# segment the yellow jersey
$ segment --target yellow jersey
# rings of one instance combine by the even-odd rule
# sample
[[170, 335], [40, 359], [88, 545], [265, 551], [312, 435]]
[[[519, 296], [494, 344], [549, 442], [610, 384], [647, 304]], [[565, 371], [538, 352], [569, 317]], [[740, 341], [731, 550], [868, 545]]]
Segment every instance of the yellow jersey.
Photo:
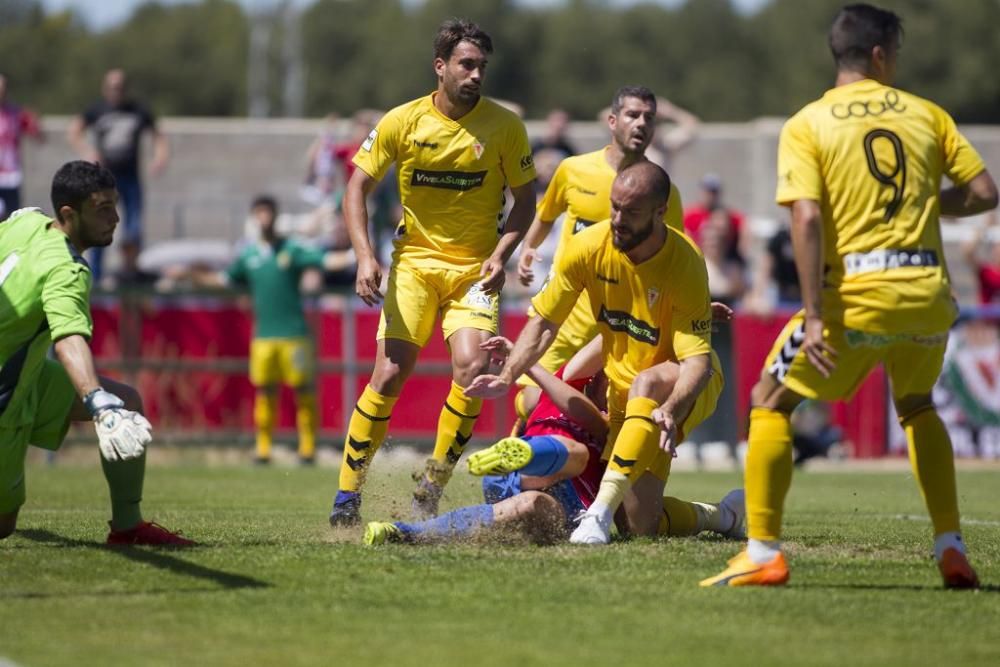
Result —
[[826, 91], [823, 97], [806, 106], [786, 122], [779, 138], [777, 202], [787, 206], [798, 200], [815, 200], [821, 205], [824, 229], [824, 261], [823, 318], [842, 322], [847, 328], [878, 333], [939, 333], [947, 330], [956, 316], [939, 229], [939, 194], [942, 175], [961, 187], [986, 168], [979, 155], [958, 130], [952, 118], [938, 106], [915, 95], [866, 79]]
[[[610, 195], [612, 186], [617, 173], [606, 160], [605, 156], [610, 145], [596, 151], [567, 158], [560, 163], [538, 207], [538, 216], [542, 222], [553, 223], [562, 213], [566, 213], [553, 263], [558, 262], [563, 249], [573, 235], [599, 221], [608, 219], [611, 214]], [[675, 184], [671, 183], [671, 189], [664, 221], [667, 226], [683, 232], [681, 195]]]
[[449, 119], [434, 106], [433, 93], [390, 110], [367, 137], [353, 159], [354, 164], [376, 180], [381, 180], [395, 164], [403, 216], [397, 228], [395, 244], [397, 260], [401, 254], [434, 268], [450, 268], [481, 263], [494, 251], [502, 225], [505, 186], [515, 188], [534, 181], [535, 171], [525, 127], [516, 115], [482, 96], [474, 108], [458, 120]]
[[664, 361], [679, 361], [689, 357], [711, 353], [711, 335], [712, 319], [705, 261], [689, 238], [670, 229], [663, 247], [652, 257], [637, 265], [613, 246], [610, 221], [602, 221], [577, 233], [565, 248], [547, 283], [532, 301], [535, 312], [550, 322], [562, 323], [573, 309], [581, 292], [586, 290], [591, 311], [602, 335], [606, 374], [615, 388], [626, 390], [639, 372]]

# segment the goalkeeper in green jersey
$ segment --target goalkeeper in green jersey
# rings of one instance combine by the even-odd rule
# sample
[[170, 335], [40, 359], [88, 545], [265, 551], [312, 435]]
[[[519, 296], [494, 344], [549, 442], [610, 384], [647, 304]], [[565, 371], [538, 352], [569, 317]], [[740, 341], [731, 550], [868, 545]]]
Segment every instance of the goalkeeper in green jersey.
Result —
[[[93, 327], [89, 305], [91, 270], [81, 254], [89, 248], [109, 246], [118, 223], [116, 183], [108, 169], [93, 163], [76, 161], [63, 165], [53, 177], [51, 195], [55, 219], [34, 208], [15, 211], [0, 227], [0, 539], [14, 533], [20, 507], [25, 503], [25, 456], [29, 444], [54, 451], [61, 445], [70, 421], [94, 421], [104, 470], [110, 491], [112, 508], [108, 544], [133, 544], [187, 546], [195, 543], [142, 518], [140, 509], [145, 465], [145, 448], [151, 439], [151, 425], [142, 414], [142, 401], [134, 388], [97, 375], [89, 345]], [[45, 358], [54, 342], [56, 361]]]

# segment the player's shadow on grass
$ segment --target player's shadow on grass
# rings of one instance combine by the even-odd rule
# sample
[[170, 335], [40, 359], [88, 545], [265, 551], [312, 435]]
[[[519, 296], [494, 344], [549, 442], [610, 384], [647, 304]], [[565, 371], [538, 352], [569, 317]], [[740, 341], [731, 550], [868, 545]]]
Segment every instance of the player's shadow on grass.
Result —
[[17, 530], [17, 536], [40, 543], [56, 545], [62, 547], [94, 549], [106, 553], [117, 555], [136, 562], [146, 564], [181, 575], [212, 582], [226, 589], [269, 588], [272, 584], [254, 578], [207, 567], [182, 559], [164, 551], [125, 546], [109, 547], [105, 545], [89, 541], [68, 538], [45, 530], [33, 529]]

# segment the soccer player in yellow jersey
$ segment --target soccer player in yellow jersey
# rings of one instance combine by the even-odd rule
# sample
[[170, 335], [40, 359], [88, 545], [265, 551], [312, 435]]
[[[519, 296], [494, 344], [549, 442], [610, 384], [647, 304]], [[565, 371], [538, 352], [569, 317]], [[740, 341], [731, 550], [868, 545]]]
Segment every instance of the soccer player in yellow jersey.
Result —
[[[532, 264], [538, 260], [537, 249], [549, 234], [557, 218], [565, 213], [553, 265], [557, 264], [569, 241], [575, 234], [610, 216], [610, 192], [615, 176], [620, 169], [646, 159], [645, 151], [653, 139], [656, 127], [657, 99], [650, 89], [640, 86], [624, 86], [615, 91], [607, 121], [612, 143], [599, 150], [565, 159], [560, 163], [537, 209], [536, 217], [524, 240], [518, 266], [519, 279], [527, 287], [534, 278]], [[559, 329], [558, 335], [539, 362], [544, 369], [554, 372], [561, 367], [580, 349], [597, 334], [598, 328], [585, 295], [581, 295], [574, 309]], [[537, 403], [540, 391], [526, 375], [517, 380], [524, 387], [517, 397], [516, 403], [519, 417], [524, 420]], [[672, 183], [664, 223], [678, 231], [683, 231], [682, 216], [683, 207], [677, 186]]]
[[[492, 44], [490, 36], [470, 21], [452, 18], [441, 25], [434, 42], [437, 91], [389, 111], [370, 134], [353, 159], [357, 168], [346, 187], [344, 213], [358, 262], [356, 292], [368, 305], [383, 302], [374, 372], [351, 417], [340, 474], [339, 489], [330, 518], [331, 525], [350, 525], [359, 522], [360, 490], [368, 464], [385, 437], [392, 408], [439, 316], [452, 357], [453, 383], [440, 415], [433, 457], [414, 494], [414, 510], [419, 514], [435, 514], [441, 491], [469, 439], [482, 401], [465, 395], [463, 388], [489, 365], [489, 353], [479, 346], [498, 332], [499, 292], [504, 282], [504, 265], [530, 224], [534, 208], [534, 167], [525, 127], [516, 115], [479, 94]], [[381, 290], [382, 273], [369, 241], [365, 197], [395, 164], [404, 216], [396, 229], [395, 249], [384, 299]], [[515, 202], [504, 225], [502, 219], [505, 186], [511, 190]]]
[[[931, 517], [935, 537], [934, 552], [946, 587], [975, 588], [979, 582], [967, 559], [961, 538], [952, 446], [932, 401], [931, 390], [940, 372], [948, 331], [956, 316], [940, 235], [939, 215], [966, 216], [997, 206], [997, 189], [981, 159], [946, 112], [932, 103], [892, 87], [903, 28], [896, 14], [861, 3], [845, 7], [835, 19], [828, 38], [837, 67], [836, 86], [787, 121], [779, 138], [777, 202], [792, 208], [792, 241], [805, 306], [780, 333], [753, 392], [745, 476], [749, 545], [720, 575], [704, 580], [701, 585], [782, 585], [790, 574], [780, 546], [783, 504], [792, 476], [792, 435], [789, 414], [804, 398], [829, 400], [850, 397], [875, 365], [883, 364], [891, 381], [892, 396], [908, 441], [911, 465]], [[941, 190], [941, 176], [947, 176], [953, 185]]]
[[723, 381], [718, 361], [711, 348], [711, 311], [705, 263], [689, 238], [661, 224], [672, 185], [666, 173], [654, 163], [642, 160], [619, 171], [611, 188], [611, 219], [582, 230], [569, 241], [544, 289], [531, 301], [537, 314], [528, 321], [499, 376], [486, 375], [476, 378], [467, 390], [468, 395], [492, 397], [503, 395], [518, 376], [540, 358], [576, 305], [583, 290], [601, 335], [605, 373], [609, 380], [609, 463], [596, 497], [570, 539], [576, 543], [599, 544], [608, 542], [612, 517], [624, 500], [629, 533], [641, 535], [657, 535], [661, 521], [695, 515], [688, 503], [664, 514], [662, 496], [676, 442], [713, 412]]

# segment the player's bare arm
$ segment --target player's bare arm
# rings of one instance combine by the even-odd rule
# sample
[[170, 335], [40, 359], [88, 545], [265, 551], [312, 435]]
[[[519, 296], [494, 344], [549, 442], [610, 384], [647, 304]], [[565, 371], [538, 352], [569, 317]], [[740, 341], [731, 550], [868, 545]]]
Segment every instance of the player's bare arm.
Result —
[[53, 343], [56, 357], [64, 367], [78, 395], [82, 398], [101, 386], [93, 360], [92, 352], [88, 342], [82, 335], [69, 335]]
[[711, 357], [708, 353], [682, 359], [678, 364], [679, 373], [670, 395], [659, 409], [654, 410], [651, 416], [661, 429], [660, 448], [676, 456], [677, 436], [677, 426], [687, 418], [698, 397], [707, 385], [711, 376]]
[[988, 170], [984, 170], [963, 186], [953, 186], [941, 191], [940, 196], [940, 206], [941, 216], [962, 217], [974, 215], [996, 208], [998, 204], [998, 193], [996, 184]]
[[492, 255], [483, 263], [480, 274], [483, 278], [481, 284], [484, 292], [490, 294], [499, 292], [503, 286], [505, 278], [504, 266], [520, 242], [531, 223], [534, 213], [535, 198], [534, 193], [533, 180], [523, 185], [511, 189], [514, 200], [513, 206], [508, 216], [503, 233]]
[[377, 185], [377, 181], [359, 168], [355, 170], [346, 187], [343, 204], [345, 222], [357, 261], [356, 294], [368, 305], [376, 305], [382, 300], [383, 296], [380, 290], [382, 279], [382, 270], [375, 255], [368, 234], [368, 221], [367, 198]]
[[554, 221], [550, 220], [542, 220], [540, 216], [535, 218], [528, 231], [525, 235], [518, 263], [517, 270], [519, 282], [525, 286], [529, 286], [534, 280], [533, 264], [541, 260], [537, 248], [544, 242], [552, 228]]
[[583, 393], [546, 370], [538, 364], [534, 364], [528, 371], [528, 375], [564, 414], [584, 428], [596, 441], [603, 441], [608, 432], [607, 420], [596, 405]]
[[465, 390], [466, 395], [472, 397], [497, 398], [506, 394], [516, 379], [537, 362], [554, 339], [559, 328], [558, 324], [549, 321], [539, 316], [530, 318], [516, 341], [504, 366], [499, 375], [485, 374], [476, 377]]
[[821, 302], [822, 292], [823, 250], [823, 221], [819, 203], [813, 200], [797, 200], [792, 205], [792, 219], [791, 232], [794, 256], [800, 285], [805, 313], [805, 338], [801, 348], [809, 361], [824, 377], [829, 377], [834, 369], [836, 353], [833, 348], [824, 341], [823, 334], [824, 327]]

